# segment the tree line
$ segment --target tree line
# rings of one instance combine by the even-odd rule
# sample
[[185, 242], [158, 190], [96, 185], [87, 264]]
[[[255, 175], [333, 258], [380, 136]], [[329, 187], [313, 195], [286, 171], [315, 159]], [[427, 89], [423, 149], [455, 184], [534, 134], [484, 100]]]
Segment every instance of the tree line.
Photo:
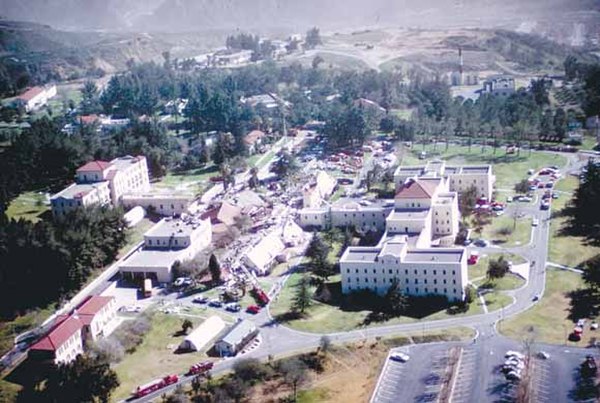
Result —
[[68, 296], [80, 288], [96, 270], [114, 261], [119, 250], [126, 244], [128, 233], [122, 210], [103, 207], [95, 207], [75, 210], [62, 219], [53, 221], [40, 221], [35, 224], [26, 220], [0, 220], [0, 315], [4, 318], [10, 318], [31, 309], [45, 306]]

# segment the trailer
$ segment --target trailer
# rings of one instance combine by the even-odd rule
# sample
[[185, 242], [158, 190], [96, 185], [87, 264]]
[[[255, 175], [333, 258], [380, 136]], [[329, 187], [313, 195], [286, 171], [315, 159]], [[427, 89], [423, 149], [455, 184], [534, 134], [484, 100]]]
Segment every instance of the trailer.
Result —
[[146, 384], [139, 386], [132, 392], [133, 398], [139, 398], [166, 387], [167, 386], [177, 383], [179, 379], [178, 375], [169, 375], [162, 378], [154, 380]]

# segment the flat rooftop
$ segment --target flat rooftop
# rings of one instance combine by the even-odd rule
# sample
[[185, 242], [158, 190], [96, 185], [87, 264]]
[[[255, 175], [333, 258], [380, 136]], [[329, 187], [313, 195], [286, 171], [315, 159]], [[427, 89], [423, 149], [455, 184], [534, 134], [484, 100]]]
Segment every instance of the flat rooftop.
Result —
[[158, 250], [142, 248], [142, 249], [132, 255], [119, 266], [125, 269], [129, 267], [133, 268], [144, 267], [170, 267], [181, 255], [183, 249], [175, 250]]
[[430, 212], [430, 209], [415, 210], [401, 209], [394, 209], [390, 214], [388, 218], [391, 219], [426, 219]]
[[112, 168], [119, 170], [117, 171], [122, 171], [127, 169], [128, 168], [132, 165], [140, 161], [140, 157], [126, 156], [122, 156], [124, 157], [120, 157], [116, 158], [110, 162], [112, 165], [111, 169]]
[[202, 225], [202, 221], [198, 218], [188, 219], [184, 220], [182, 219], [164, 218], [144, 234], [145, 236], [152, 237], [167, 237], [172, 235], [183, 236], [188, 236]]
[[101, 182], [81, 184], [74, 184], [64, 189], [60, 192], [51, 197], [54, 199], [62, 197], [67, 199], [71, 199], [84, 196], [91, 191], [95, 189], [100, 187], [107, 186], [108, 181], [101, 181]]
[[460, 249], [452, 250], [416, 250], [408, 251], [405, 257], [404, 262], [409, 263], [425, 263], [429, 262], [450, 263], [460, 263], [464, 251]]
[[343, 260], [354, 262], [375, 262], [380, 252], [380, 248], [375, 248], [349, 247], [345, 255], [345, 259]]
[[471, 173], [475, 173], [475, 174], [479, 173], [484, 174], [489, 172], [490, 168], [490, 166], [463, 166], [462, 169], [462, 173], [468, 174]]

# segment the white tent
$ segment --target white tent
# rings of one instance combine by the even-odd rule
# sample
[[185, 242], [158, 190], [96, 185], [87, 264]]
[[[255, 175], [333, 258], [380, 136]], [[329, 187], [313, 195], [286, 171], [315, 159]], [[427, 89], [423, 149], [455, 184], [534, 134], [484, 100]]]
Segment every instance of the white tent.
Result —
[[189, 351], [199, 351], [211, 341], [215, 337], [221, 333], [226, 326], [225, 322], [219, 316], [212, 316], [206, 320], [189, 334], [182, 342], [179, 347], [180, 350]]

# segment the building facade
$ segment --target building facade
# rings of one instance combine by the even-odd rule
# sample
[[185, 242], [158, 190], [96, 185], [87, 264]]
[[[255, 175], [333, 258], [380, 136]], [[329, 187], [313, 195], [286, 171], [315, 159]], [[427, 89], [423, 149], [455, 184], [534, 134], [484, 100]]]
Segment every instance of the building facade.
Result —
[[49, 86], [37, 87], [33, 87], [29, 89], [22, 94], [15, 98], [16, 103], [24, 108], [26, 112], [30, 112], [38, 109], [46, 105], [50, 99], [57, 95], [57, 88], [54, 84]]
[[506, 98], [516, 92], [516, 87], [514, 78], [512, 76], [502, 75], [496, 75], [498, 76], [493, 76], [486, 79], [483, 84], [483, 88], [480, 94], [489, 94], [495, 97], [499, 97]]
[[101, 205], [111, 204], [115, 206], [120, 205], [124, 195], [137, 195], [150, 191], [150, 185], [146, 158], [142, 156], [127, 156], [117, 158], [109, 162], [103, 161], [91, 161], [76, 170], [76, 182], [60, 192], [51, 197], [53, 215], [58, 218], [79, 207], [86, 207], [94, 204]]

